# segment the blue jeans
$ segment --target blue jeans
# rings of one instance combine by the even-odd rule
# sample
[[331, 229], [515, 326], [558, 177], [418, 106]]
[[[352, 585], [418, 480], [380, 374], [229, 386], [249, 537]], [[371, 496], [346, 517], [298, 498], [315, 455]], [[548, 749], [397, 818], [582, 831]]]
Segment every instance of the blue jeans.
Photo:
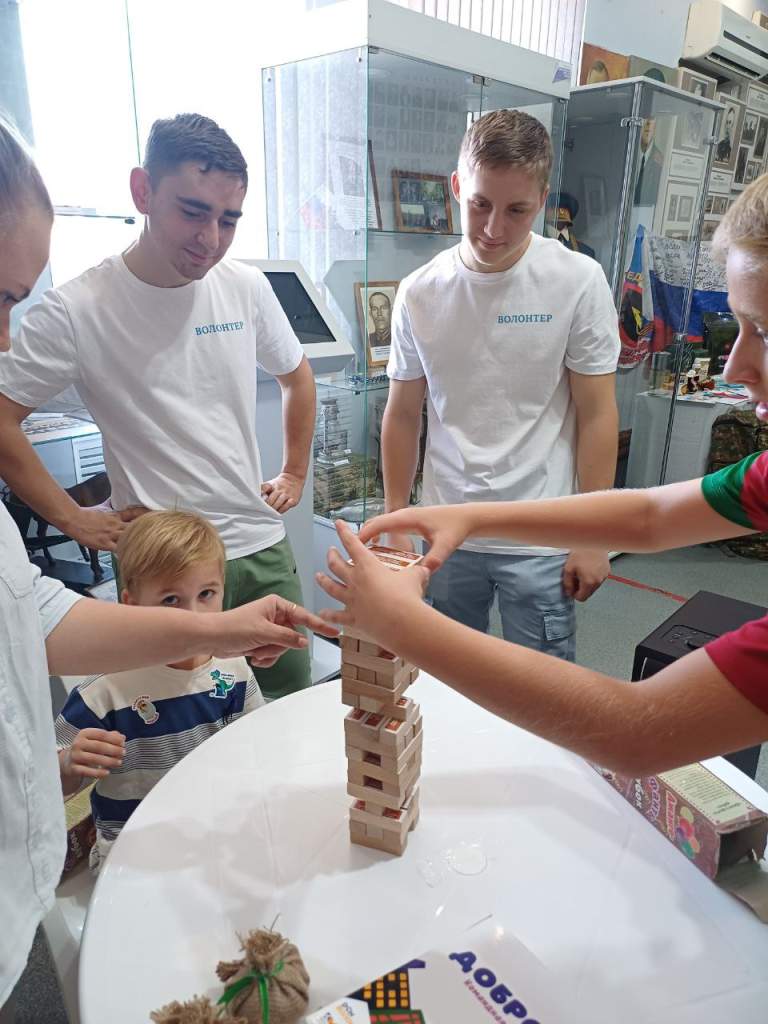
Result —
[[504, 639], [570, 661], [575, 660], [575, 615], [573, 599], [565, 596], [562, 587], [562, 574], [566, 555], [530, 556], [504, 555], [457, 550], [433, 576], [430, 582], [429, 597], [433, 606], [442, 613], [482, 633], [488, 630], [490, 609], [497, 592]]

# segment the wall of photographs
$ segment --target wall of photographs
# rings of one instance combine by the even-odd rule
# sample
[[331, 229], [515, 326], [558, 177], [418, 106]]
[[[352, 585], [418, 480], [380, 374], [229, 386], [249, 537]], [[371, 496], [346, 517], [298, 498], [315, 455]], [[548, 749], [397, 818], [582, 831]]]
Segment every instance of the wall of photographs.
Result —
[[705, 202], [705, 216], [702, 232], [702, 241], [711, 241], [718, 224], [741, 190], [765, 172], [768, 161], [768, 89], [762, 86], [745, 82], [730, 82], [720, 87], [715, 96], [725, 107], [715, 148], [709, 194]]

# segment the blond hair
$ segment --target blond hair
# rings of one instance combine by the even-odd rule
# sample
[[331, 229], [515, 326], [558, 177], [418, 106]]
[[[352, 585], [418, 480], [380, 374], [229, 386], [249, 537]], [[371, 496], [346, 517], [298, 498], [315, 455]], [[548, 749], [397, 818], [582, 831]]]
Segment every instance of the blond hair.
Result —
[[552, 168], [553, 154], [550, 137], [544, 125], [537, 119], [522, 111], [510, 109], [500, 109], [484, 115], [472, 124], [463, 137], [459, 154], [459, 166], [471, 171], [478, 167], [496, 168], [519, 167], [538, 179], [543, 189], [547, 186]]
[[768, 174], [763, 174], [744, 190], [727, 212], [717, 229], [713, 238], [713, 254], [724, 263], [731, 247], [739, 248], [756, 261], [762, 263], [768, 261]]
[[4, 228], [15, 225], [21, 213], [27, 208], [37, 206], [49, 217], [53, 218], [53, 209], [48, 192], [26, 144], [15, 127], [0, 112], [0, 225]]
[[226, 558], [224, 546], [215, 528], [208, 521], [193, 513], [184, 511], [162, 510], [146, 513], [131, 523], [121, 537], [116, 552], [122, 585], [130, 591], [143, 582], [150, 580], [174, 580], [200, 562], [215, 560], [219, 563], [223, 578]]

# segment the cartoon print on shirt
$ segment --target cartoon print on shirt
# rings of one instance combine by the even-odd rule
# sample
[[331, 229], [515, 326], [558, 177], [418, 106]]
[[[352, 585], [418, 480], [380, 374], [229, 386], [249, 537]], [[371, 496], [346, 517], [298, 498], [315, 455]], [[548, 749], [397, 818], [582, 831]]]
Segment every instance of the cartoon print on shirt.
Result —
[[151, 725], [158, 721], [160, 716], [155, 706], [148, 695], [141, 695], [132, 703], [132, 709], [138, 713], [146, 725]]
[[230, 691], [235, 685], [235, 675], [231, 673], [227, 673], [221, 672], [218, 668], [210, 671], [210, 677], [214, 684], [214, 689], [208, 693], [209, 697], [216, 698], [225, 699]]

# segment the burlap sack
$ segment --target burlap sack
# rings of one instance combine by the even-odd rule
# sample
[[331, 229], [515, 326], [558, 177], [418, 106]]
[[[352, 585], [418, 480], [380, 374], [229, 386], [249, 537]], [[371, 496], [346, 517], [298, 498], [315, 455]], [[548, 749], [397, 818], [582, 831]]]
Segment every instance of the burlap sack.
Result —
[[[207, 997], [195, 997], [187, 1003], [173, 1002], [150, 1014], [150, 1019], [156, 1024], [217, 1024], [220, 1020], [220, 1009], [211, 1003]], [[228, 1019], [228, 1024], [249, 1024], [244, 1018]]]
[[250, 932], [241, 944], [244, 954], [242, 959], [219, 963], [216, 970], [221, 981], [225, 983], [224, 1004], [226, 1008], [224, 1014], [228, 1021], [234, 1016], [244, 1017], [250, 1024], [295, 1024], [307, 1012], [308, 1000], [309, 976], [296, 946], [274, 931], [258, 930]]

